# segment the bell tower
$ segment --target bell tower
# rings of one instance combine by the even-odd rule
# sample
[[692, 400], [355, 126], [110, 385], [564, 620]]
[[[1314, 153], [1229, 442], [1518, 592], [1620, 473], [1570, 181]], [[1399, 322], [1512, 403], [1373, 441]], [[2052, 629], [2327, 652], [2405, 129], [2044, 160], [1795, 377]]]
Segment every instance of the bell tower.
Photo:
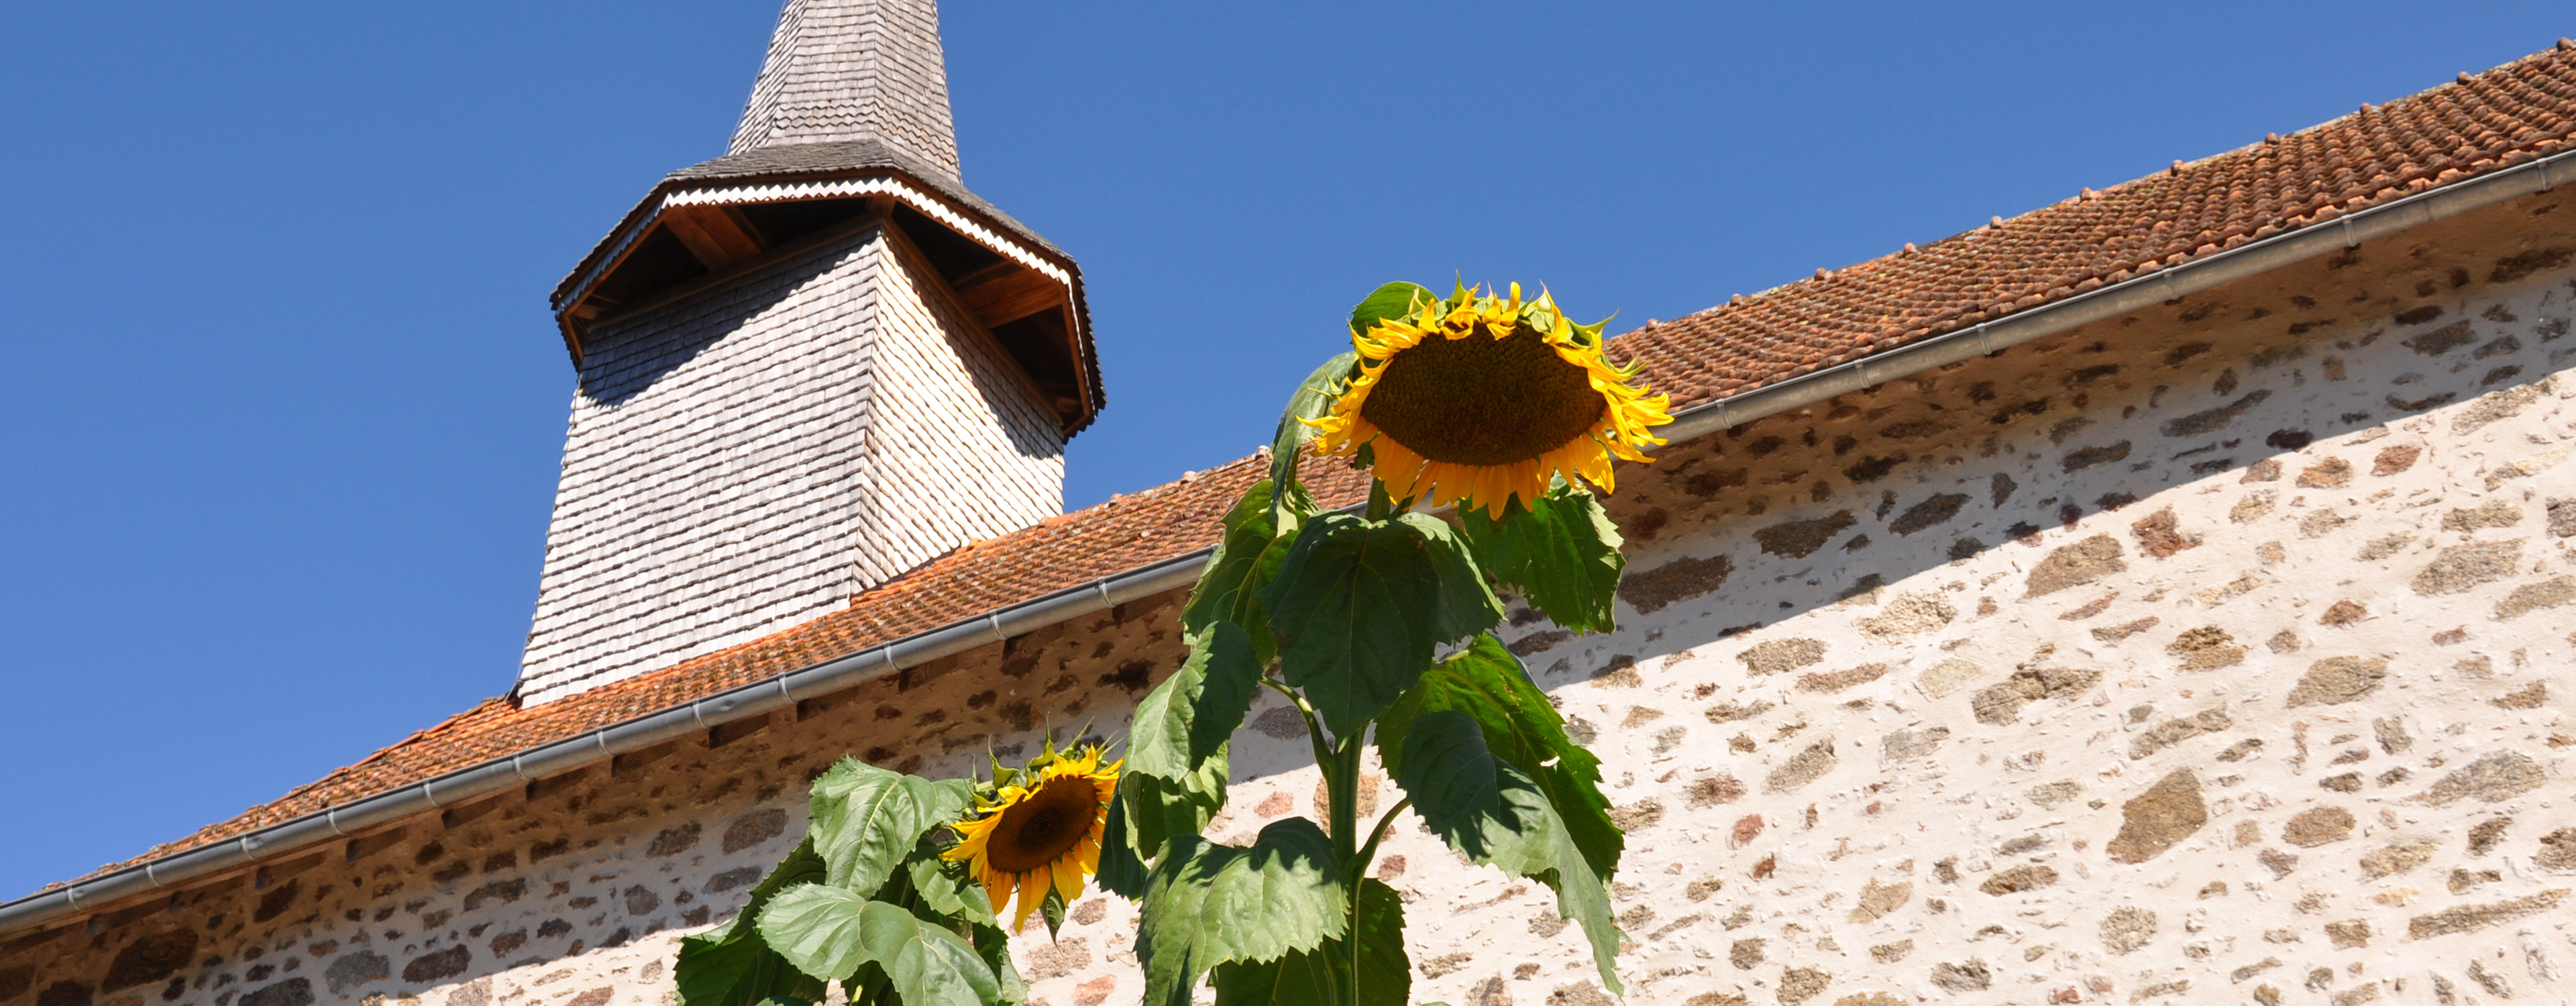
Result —
[[779, 631], [844, 606], [852, 596], [961, 545], [1061, 513], [1062, 447], [1104, 404], [1078, 267], [1069, 256], [965, 188], [960, 175], [934, 0], [787, 0], [728, 154], [669, 174], [558, 285], [551, 302], [578, 380], [534, 618], [516, 694], [539, 704]]

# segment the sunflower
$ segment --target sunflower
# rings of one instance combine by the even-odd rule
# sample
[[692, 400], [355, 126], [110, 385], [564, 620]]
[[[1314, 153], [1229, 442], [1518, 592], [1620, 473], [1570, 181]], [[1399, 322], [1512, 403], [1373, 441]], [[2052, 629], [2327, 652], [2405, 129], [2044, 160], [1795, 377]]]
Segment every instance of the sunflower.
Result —
[[1103, 766], [1101, 745], [1078, 746], [1059, 753], [1051, 745], [1023, 771], [1000, 770], [989, 794], [979, 793], [969, 817], [952, 825], [960, 841], [941, 856], [946, 861], [970, 861], [970, 870], [984, 886], [997, 916], [1002, 913], [1016, 889], [1019, 903], [1012, 927], [1017, 930], [1052, 891], [1067, 905], [1080, 896], [1088, 876], [1098, 871], [1101, 838], [1122, 761]]
[[1354, 332], [1358, 369], [1323, 418], [1307, 422], [1318, 431], [1319, 453], [1355, 455], [1366, 447], [1377, 477], [1398, 500], [1429, 494], [1437, 506], [1461, 502], [1500, 517], [1515, 496], [1527, 506], [1549, 491], [1556, 476], [1587, 481], [1606, 493], [1614, 490], [1612, 459], [1649, 461], [1640, 449], [1665, 443], [1648, 429], [1669, 422], [1667, 395], [1648, 396], [1635, 380], [1636, 365], [1618, 366], [1605, 359], [1601, 325], [1573, 325], [1544, 291], [1536, 301], [1523, 303], [1519, 284], [1511, 284], [1508, 299], [1462, 285], [1446, 300], [1419, 294], [1408, 312]]

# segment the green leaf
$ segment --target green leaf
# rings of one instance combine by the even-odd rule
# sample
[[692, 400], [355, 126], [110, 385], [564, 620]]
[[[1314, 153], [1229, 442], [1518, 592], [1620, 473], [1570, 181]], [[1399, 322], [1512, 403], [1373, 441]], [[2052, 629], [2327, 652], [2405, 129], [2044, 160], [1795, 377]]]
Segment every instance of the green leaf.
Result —
[[1501, 622], [1505, 614], [1502, 604], [1491, 589], [1464, 539], [1453, 526], [1429, 514], [1408, 512], [1396, 519], [1416, 530], [1426, 543], [1439, 585], [1439, 599], [1434, 625], [1434, 639], [1441, 644], [1486, 631]]
[[802, 973], [764, 942], [755, 925], [759, 913], [778, 893], [789, 888], [823, 882], [828, 874], [825, 862], [814, 850], [810, 837], [792, 850], [750, 894], [746, 905], [734, 923], [725, 929], [682, 939], [674, 970], [674, 981], [682, 1006], [751, 1006], [772, 999], [820, 1000], [825, 993], [820, 984]]
[[1483, 726], [1465, 712], [1443, 709], [1426, 711], [1412, 718], [1402, 741], [1402, 759], [1396, 778], [1427, 827], [1471, 860], [1544, 882], [1557, 893], [1560, 916], [1580, 922], [1589, 940], [1605, 987], [1615, 993], [1622, 991], [1614, 969], [1620, 935], [1613, 920], [1605, 878], [1595, 873], [1537, 781], [1487, 748]]
[[768, 942], [797, 967], [812, 975], [838, 980], [855, 975], [865, 963], [881, 967], [905, 1006], [985, 1006], [1000, 999], [1000, 986], [993, 969], [971, 944], [946, 929], [922, 920], [904, 908], [829, 885], [805, 885], [782, 894], [762, 913], [759, 929]]
[[995, 976], [998, 989], [997, 1001], [1004, 1003], [1017, 1003], [1027, 1001], [1028, 989], [1011, 956], [1007, 934], [999, 928], [978, 925], [973, 928], [975, 949]]
[[[1328, 360], [1309, 375], [1293, 394], [1279, 421], [1272, 447], [1272, 472], [1270, 480], [1274, 486], [1296, 486], [1299, 450], [1315, 431], [1300, 420], [1316, 419], [1325, 416], [1355, 370], [1357, 358], [1356, 352], [1344, 352]], [[1274, 517], [1284, 518], [1285, 496], [1273, 499]]]
[[709, 934], [682, 938], [675, 963], [674, 980], [681, 1006], [754, 1006], [763, 1002], [783, 999], [820, 1000], [824, 993], [821, 985], [801, 972], [754, 934], [736, 938], [719, 938]]
[[1256, 663], [1265, 666], [1275, 658], [1275, 643], [1258, 599], [1259, 590], [1274, 576], [1299, 524], [1316, 513], [1316, 504], [1301, 486], [1294, 486], [1274, 511], [1271, 481], [1262, 480], [1245, 491], [1222, 520], [1225, 531], [1184, 608], [1182, 619], [1186, 632], [1200, 633], [1217, 621], [1230, 621], [1243, 628], [1252, 641]]
[[1125, 770], [1177, 781], [1188, 779], [1209, 758], [1222, 749], [1248, 712], [1262, 669], [1254, 659], [1248, 633], [1230, 621], [1219, 620], [1185, 638], [1190, 650], [1184, 665], [1141, 699], [1131, 719]]
[[798, 969], [819, 979], [838, 980], [850, 977], [867, 958], [861, 940], [864, 907], [877, 903], [862, 893], [827, 884], [797, 886], [772, 900], [759, 917], [759, 932], [766, 942]]
[[1437, 562], [1419, 526], [1403, 521], [1372, 521], [1344, 514], [1327, 514], [1307, 523], [1262, 597], [1272, 625], [1282, 638], [1281, 669], [1287, 683], [1300, 689], [1336, 734], [1349, 736], [1408, 689], [1429, 664], [1442, 619], [1444, 594]]
[[871, 891], [882, 885], [890, 873], [909, 856], [924, 833], [957, 819], [971, 803], [972, 783], [962, 779], [934, 781], [870, 766], [852, 757], [837, 763], [815, 782], [811, 795], [812, 823], [809, 833], [829, 868], [829, 882], [854, 890]]
[[1405, 282], [1384, 284], [1353, 308], [1349, 324], [1355, 335], [1364, 334], [1380, 320], [1400, 319], [1409, 314], [1418, 306], [1438, 299], [1430, 290], [1417, 284]]
[[1313, 950], [1347, 929], [1349, 906], [1331, 841], [1311, 820], [1290, 816], [1264, 827], [1250, 848], [1212, 844], [1192, 836], [1175, 836], [1152, 874], [1135, 948], [1146, 979], [1144, 1002], [1164, 1006], [1189, 1006], [1193, 989], [1204, 971], [1223, 963], [1271, 961], [1293, 952]]
[[1605, 882], [1616, 873], [1625, 838], [1610, 816], [1610, 803], [1600, 789], [1599, 759], [1566, 734], [1563, 720], [1545, 694], [1528, 677], [1518, 660], [1488, 633], [1425, 674], [1414, 690], [1381, 717], [1375, 733], [1379, 752], [1390, 773], [1399, 771], [1410, 719], [1428, 710], [1451, 709], [1467, 713], [1481, 726], [1489, 750], [1531, 778], [1543, 789], [1595, 874]]
[[1095, 878], [1105, 890], [1131, 900], [1141, 898], [1149, 881], [1145, 858], [1156, 850], [1151, 847], [1141, 856], [1129, 824], [1128, 800], [1131, 794], [1127, 776], [1123, 775], [1108, 810], [1103, 832], [1101, 856]]
[[1614, 599], [1624, 566], [1623, 539], [1594, 496], [1581, 487], [1563, 483], [1526, 509], [1514, 505], [1499, 522], [1480, 509], [1461, 511], [1466, 540], [1482, 569], [1499, 583], [1516, 590], [1561, 627], [1578, 632], [1607, 632], [1615, 628]]
[[[1217, 1006], [1341, 1006], [1349, 1002], [1351, 955], [1348, 940], [1336, 937], [1312, 952], [1292, 952], [1273, 962], [1223, 964], [1212, 970]], [[1409, 1000], [1410, 964], [1404, 949], [1402, 903], [1392, 889], [1376, 879], [1363, 879], [1359, 897], [1359, 1006], [1403, 1006]]]
[[912, 888], [925, 908], [941, 916], [961, 918], [971, 924], [998, 928], [999, 922], [993, 910], [986, 889], [970, 875], [966, 864], [947, 862], [939, 859], [936, 845], [925, 840], [905, 865]]
[[1131, 899], [1142, 897], [1148, 884], [1146, 862], [1159, 856], [1166, 841], [1177, 836], [1197, 836], [1225, 803], [1230, 761], [1223, 747], [1183, 779], [1174, 780], [1130, 770], [1122, 772], [1104, 831], [1101, 869], [1098, 875], [1103, 888]]

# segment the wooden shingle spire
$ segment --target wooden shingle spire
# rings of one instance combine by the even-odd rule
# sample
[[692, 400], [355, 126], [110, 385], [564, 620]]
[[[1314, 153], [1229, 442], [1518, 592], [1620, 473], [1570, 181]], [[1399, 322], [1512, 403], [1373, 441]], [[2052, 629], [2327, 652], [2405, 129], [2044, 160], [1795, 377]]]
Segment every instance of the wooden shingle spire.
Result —
[[761, 70], [731, 145], [731, 155], [788, 145], [871, 139], [956, 175], [959, 165], [939, 31], [936, 0], [787, 0]]

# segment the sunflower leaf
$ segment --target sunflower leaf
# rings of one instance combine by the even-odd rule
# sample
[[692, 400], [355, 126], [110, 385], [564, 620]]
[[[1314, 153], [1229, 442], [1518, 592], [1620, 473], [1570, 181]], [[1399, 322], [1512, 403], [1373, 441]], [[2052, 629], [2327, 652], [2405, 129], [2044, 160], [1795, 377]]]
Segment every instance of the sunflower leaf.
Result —
[[1281, 669], [1286, 683], [1301, 689], [1336, 735], [1352, 735], [1411, 687], [1429, 663], [1445, 617], [1441, 566], [1421, 528], [1405, 521], [1372, 521], [1345, 514], [1327, 514], [1307, 523], [1261, 598], [1273, 626], [1282, 638]]
[[1354, 335], [1363, 335], [1379, 321], [1400, 319], [1410, 314], [1420, 305], [1438, 301], [1438, 297], [1425, 287], [1407, 282], [1394, 282], [1383, 285], [1354, 307], [1349, 322]]
[[1213, 844], [1193, 836], [1174, 837], [1152, 875], [1134, 948], [1147, 979], [1143, 1002], [1157, 1006], [1188, 1006], [1201, 976], [1210, 968], [1226, 963], [1274, 961], [1290, 953], [1314, 950], [1347, 930], [1349, 905], [1330, 838], [1309, 819], [1290, 816], [1264, 827], [1250, 848]]
[[[1279, 421], [1272, 446], [1272, 468], [1271, 481], [1274, 486], [1293, 486], [1297, 484], [1297, 468], [1300, 448], [1315, 432], [1302, 421], [1321, 417], [1327, 414], [1354, 370], [1358, 358], [1355, 352], [1344, 352], [1328, 360], [1309, 375], [1293, 394]], [[1286, 498], [1275, 496], [1272, 505], [1275, 521], [1283, 524]]]
[[[1311, 952], [1293, 952], [1269, 962], [1223, 964], [1211, 969], [1217, 1006], [1344, 1006], [1349, 1003], [1351, 955], [1348, 941], [1336, 937]], [[1359, 1006], [1403, 1006], [1409, 999], [1410, 963], [1404, 949], [1402, 905], [1394, 890], [1376, 879], [1363, 879], [1359, 897]]]
[[986, 1006], [1000, 1000], [1001, 987], [993, 967], [965, 940], [941, 926], [925, 922], [903, 908], [828, 885], [808, 885], [782, 895], [761, 914], [760, 930], [773, 946], [805, 972], [840, 980], [858, 972], [863, 963], [881, 967], [898, 997], [907, 1006]]
[[1456, 529], [1444, 521], [1428, 514], [1407, 512], [1396, 518], [1422, 535], [1435, 569], [1440, 593], [1434, 625], [1435, 642], [1447, 643], [1483, 632], [1501, 622], [1505, 614], [1501, 602], [1492, 591], [1468, 545]]
[[986, 889], [972, 877], [966, 864], [946, 862], [938, 858], [938, 849], [931, 843], [926, 841], [904, 865], [912, 887], [924, 907], [940, 916], [960, 918], [971, 924], [993, 927], [1000, 926]]
[[1140, 701], [1131, 719], [1125, 772], [1153, 775], [1177, 781], [1187, 778], [1208, 758], [1216, 754], [1244, 720], [1262, 672], [1253, 654], [1249, 633], [1234, 623], [1220, 619], [1185, 637], [1190, 652], [1182, 666]]
[[1546, 794], [1532, 777], [1487, 748], [1483, 725], [1465, 711], [1442, 709], [1425, 711], [1407, 723], [1396, 778], [1428, 828], [1469, 859], [1545, 883], [1557, 892], [1559, 916], [1580, 922], [1592, 946], [1604, 987], [1620, 993], [1614, 958], [1621, 936], [1614, 923], [1605, 879], [1594, 872]]
[[1560, 485], [1526, 509], [1514, 508], [1507, 517], [1497, 521], [1481, 509], [1461, 511], [1465, 538], [1483, 571], [1505, 586], [1514, 588], [1559, 626], [1575, 632], [1606, 632], [1615, 629], [1614, 600], [1624, 566], [1623, 538], [1593, 495], [1579, 486]]
[[1099, 881], [1105, 889], [1131, 899], [1142, 897], [1149, 883], [1147, 861], [1160, 857], [1166, 841], [1177, 836], [1197, 836], [1224, 804], [1229, 770], [1226, 749], [1222, 748], [1179, 781], [1130, 770], [1122, 772], [1103, 833]]
[[963, 779], [934, 781], [871, 766], [849, 757], [825, 772], [814, 784], [811, 797], [812, 823], [809, 834], [829, 869], [828, 882], [862, 892], [875, 890], [911, 852], [924, 833], [957, 819], [971, 804], [973, 784]]
[[1497, 640], [1487, 633], [1425, 674], [1416, 688], [1380, 717], [1375, 734], [1380, 754], [1390, 773], [1399, 773], [1410, 723], [1423, 712], [1447, 709], [1467, 713], [1481, 726], [1487, 746], [1495, 756], [1529, 776], [1544, 791], [1595, 874], [1606, 881], [1616, 873], [1624, 845], [1624, 835], [1610, 817], [1610, 803], [1600, 789], [1599, 759], [1567, 735], [1562, 718], [1545, 694], [1529, 679], [1520, 662]]
[[743, 911], [733, 924], [721, 930], [683, 938], [674, 967], [674, 983], [682, 1006], [750, 1006], [773, 999], [821, 1000], [824, 990], [766, 944], [756, 926], [757, 915], [781, 890], [824, 882], [828, 869], [808, 838], [791, 851], [751, 893]]
[[997, 1001], [1005, 1004], [1025, 1002], [1028, 997], [1028, 989], [1012, 958], [1007, 934], [997, 926], [975, 925], [972, 930], [973, 944], [977, 952], [994, 974], [998, 988]]
[[1300, 522], [1316, 513], [1316, 505], [1303, 487], [1294, 485], [1274, 509], [1271, 480], [1262, 480], [1246, 490], [1223, 519], [1225, 531], [1181, 615], [1186, 632], [1198, 633], [1220, 620], [1234, 622], [1249, 635], [1256, 664], [1266, 667], [1275, 657], [1276, 644], [1258, 599], [1259, 591], [1273, 578], [1293, 538], [1280, 532], [1283, 526], [1292, 534]]

